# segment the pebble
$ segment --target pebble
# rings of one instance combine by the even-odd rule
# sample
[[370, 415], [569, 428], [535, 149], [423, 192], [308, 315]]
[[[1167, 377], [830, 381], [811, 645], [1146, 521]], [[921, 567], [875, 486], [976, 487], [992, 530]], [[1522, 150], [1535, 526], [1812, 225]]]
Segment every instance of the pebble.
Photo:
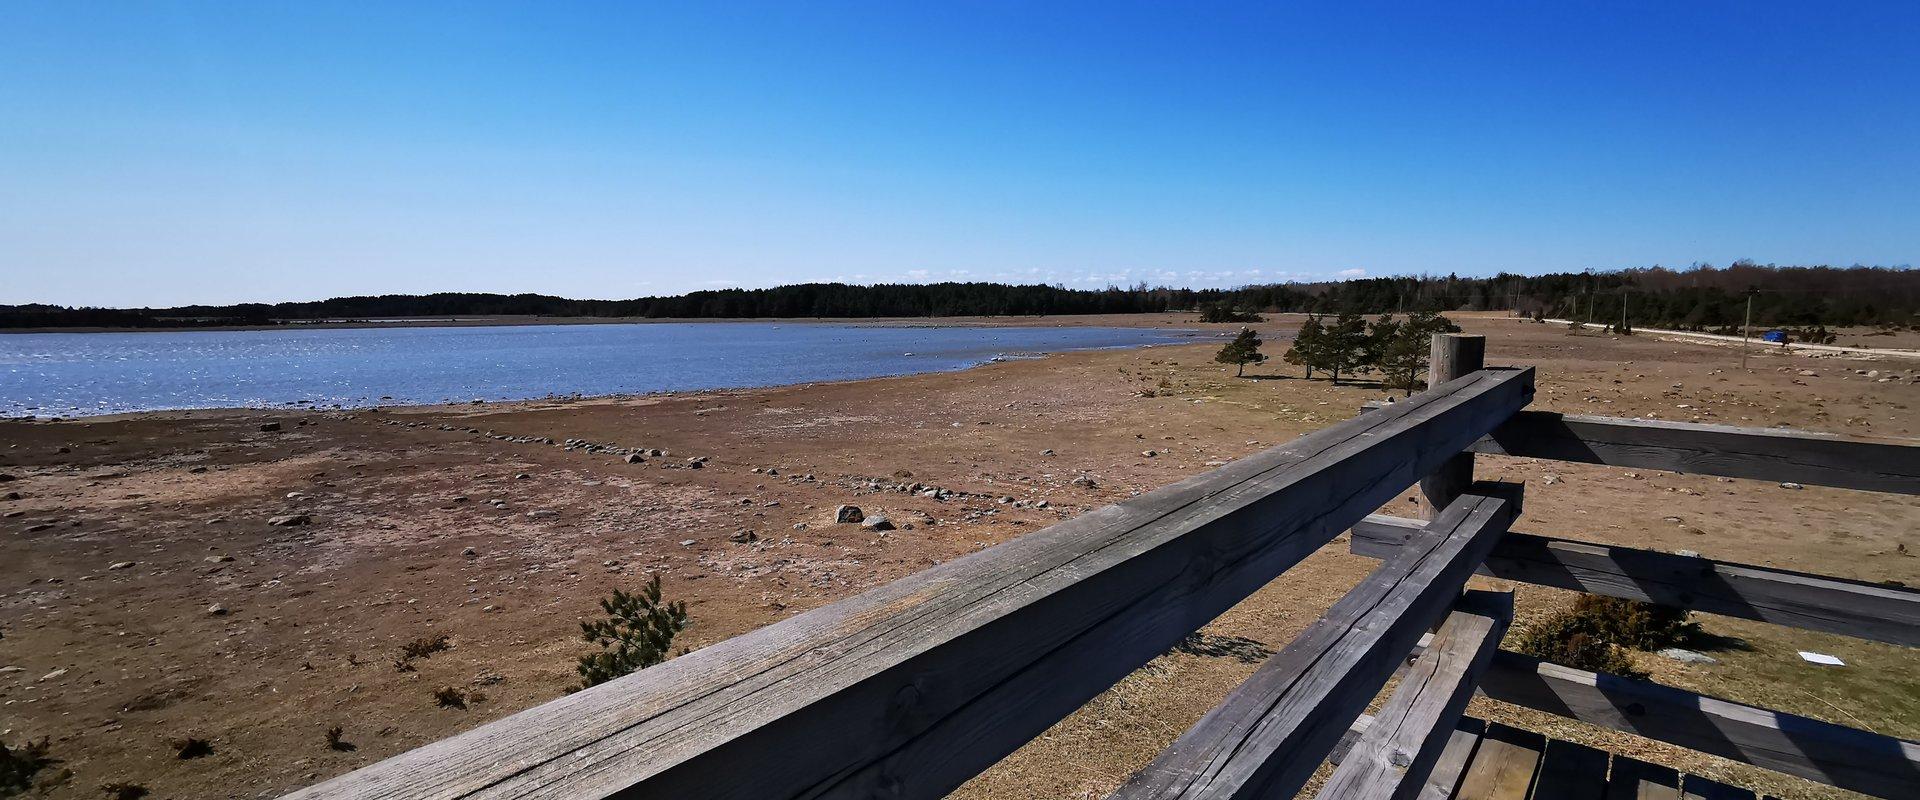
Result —
[[477, 548], [469, 546], [465, 548], [461, 551], [461, 555], [468, 557], [472, 557], [477, 556]]
[[205, 557], [203, 560], [208, 563], [224, 563], [231, 562], [234, 560], [232, 556], [228, 555], [216, 555]]
[[868, 530], [881, 531], [891, 530], [895, 527], [886, 516], [882, 514], [877, 514], [866, 517], [861, 523], [861, 527]]
[[207, 614], [215, 616], [222, 616], [227, 614], [228, 610], [225, 606], [218, 604], [212, 604], [207, 609]]
[[1793, 482], [1783, 482], [1779, 484], [1781, 488], [1796, 490], [1804, 489], [1805, 487], [1801, 484]]
[[859, 507], [850, 505], [842, 505], [836, 508], [835, 515], [835, 522], [849, 524], [862, 522], [865, 518], [865, 514]]
[[44, 681], [54, 680], [63, 677], [69, 671], [65, 668], [58, 668], [41, 677], [39, 680]]
[[130, 568], [135, 565], [135, 562], [129, 561], [124, 561], [111, 564], [106, 568], [110, 570], [118, 570]]
[[296, 526], [309, 524], [311, 521], [311, 516], [304, 514], [292, 514], [270, 517], [267, 521], [268, 526]]

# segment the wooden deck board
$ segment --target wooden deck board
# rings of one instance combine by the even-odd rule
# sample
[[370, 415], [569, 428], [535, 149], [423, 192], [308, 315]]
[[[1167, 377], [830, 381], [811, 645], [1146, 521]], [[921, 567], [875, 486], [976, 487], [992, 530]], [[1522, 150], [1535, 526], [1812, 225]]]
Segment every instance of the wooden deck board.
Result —
[[1527, 800], [1530, 796], [1546, 743], [1542, 735], [1494, 723], [1489, 726], [1455, 793], [1456, 800]]

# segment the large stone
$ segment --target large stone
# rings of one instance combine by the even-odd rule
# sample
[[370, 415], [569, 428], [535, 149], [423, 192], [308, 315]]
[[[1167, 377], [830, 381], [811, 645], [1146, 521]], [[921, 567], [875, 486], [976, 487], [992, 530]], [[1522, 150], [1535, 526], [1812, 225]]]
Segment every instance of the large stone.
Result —
[[306, 525], [310, 523], [311, 519], [310, 515], [304, 514], [290, 514], [271, 517], [267, 520], [267, 524], [271, 526], [293, 526]]
[[863, 522], [865, 515], [860, 507], [849, 505], [841, 505], [836, 510], [835, 514], [836, 522], [850, 524]]
[[869, 530], [880, 531], [893, 530], [894, 526], [886, 516], [882, 514], [876, 514], [866, 517], [861, 523], [862, 527]]

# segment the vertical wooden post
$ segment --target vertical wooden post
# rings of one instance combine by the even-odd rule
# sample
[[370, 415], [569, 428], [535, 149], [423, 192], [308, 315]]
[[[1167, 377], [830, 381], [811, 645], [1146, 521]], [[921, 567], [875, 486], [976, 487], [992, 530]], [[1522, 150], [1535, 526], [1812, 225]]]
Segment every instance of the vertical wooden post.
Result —
[[[1450, 334], [1436, 334], [1432, 337], [1429, 373], [1430, 388], [1482, 369], [1484, 365], [1485, 337], [1478, 335]], [[1460, 453], [1452, 457], [1439, 469], [1420, 481], [1420, 510], [1423, 518], [1432, 520], [1473, 482], [1474, 459], [1472, 453]]]

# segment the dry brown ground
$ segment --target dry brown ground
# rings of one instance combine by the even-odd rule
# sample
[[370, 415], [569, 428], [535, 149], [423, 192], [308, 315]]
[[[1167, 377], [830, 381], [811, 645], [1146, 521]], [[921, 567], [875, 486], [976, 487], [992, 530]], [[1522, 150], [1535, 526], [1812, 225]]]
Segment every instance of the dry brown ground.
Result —
[[[712, 643], [1346, 418], [1380, 389], [1300, 380], [1278, 362], [1255, 370], [1264, 380], [1238, 380], [1211, 361], [1212, 344], [1065, 355], [944, 374], [747, 391], [334, 413], [194, 412], [50, 423], [0, 422], [0, 469], [19, 498], [0, 503], [0, 649], [0, 679], [0, 740], [47, 739], [72, 776], [48, 794], [94, 798], [103, 782], [139, 782], [160, 797], [256, 797], [303, 786], [558, 696], [570, 682], [579, 619], [592, 615], [597, 598], [656, 573], [691, 606], [690, 646]], [[1486, 457], [1481, 473], [1530, 483], [1523, 529], [1873, 580], [1920, 581], [1920, 528], [1920, 499]], [[1537, 365], [1539, 408], [1914, 437], [1920, 391], [1909, 365], [1767, 355], [1745, 374], [1727, 349], [1639, 337], [1616, 339], [1479, 316], [1468, 327], [1489, 335], [1490, 362]], [[958, 792], [967, 798], [1095, 797], [1121, 782], [1256, 667], [1237, 658], [1174, 653], [1160, 658]], [[1749, 643], [1705, 668], [1639, 657], [1662, 681], [1891, 734], [1920, 739], [1920, 663], [1909, 650], [1710, 617], [1708, 629]], [[1281, 646], [1373, 566], [1336, 542], [1209, 626], [1205, 634]], [[1475, 707], [1477, 713], [1803, 798], [1834, 796], [1803, 782], [1513, 710]], [[489, 438], [486, 432], [664, 448], [673, 456], [631, 466], [610, 455]], [[832, 508], [848, 501], [912, 525], [882, 536], [831, 523]], [[445, 632], [454, 646], [402, 673], [392, 665], [402, 642]], [[871, 482], [918, 482], [970, 493], [947, 502], [871, 489]], [[1521, 587], [1522, 622], [1567, 601], [1565, 592]], [[465, 711], [436, 707], [431, 692], [447, 685], [485, 696]], [[167, 741], [191, 735], [211, 740], [213, 755], [178, 761]], [[1799, 662], [1796, 648], [1840, 654], [1852, 667], [1826, 671]], [[328, 750], [323, 731], [337, 723], [354, 751]], [[309, 513], [309, 526], [268, 527], [270, 515]], [[1173, 316], [1074, 321], [1191, 324]], [[1854, 371], [1892, 368], [1902, 379], [1879, 383]], [[1095, 490], [1070, 484], [1083, 471], [1099, 479]], [[753, 545], [728, 541], [741, 529], [760, 537]], [[712, 459], [699, 471], [681, 466], [693, 455]]]

